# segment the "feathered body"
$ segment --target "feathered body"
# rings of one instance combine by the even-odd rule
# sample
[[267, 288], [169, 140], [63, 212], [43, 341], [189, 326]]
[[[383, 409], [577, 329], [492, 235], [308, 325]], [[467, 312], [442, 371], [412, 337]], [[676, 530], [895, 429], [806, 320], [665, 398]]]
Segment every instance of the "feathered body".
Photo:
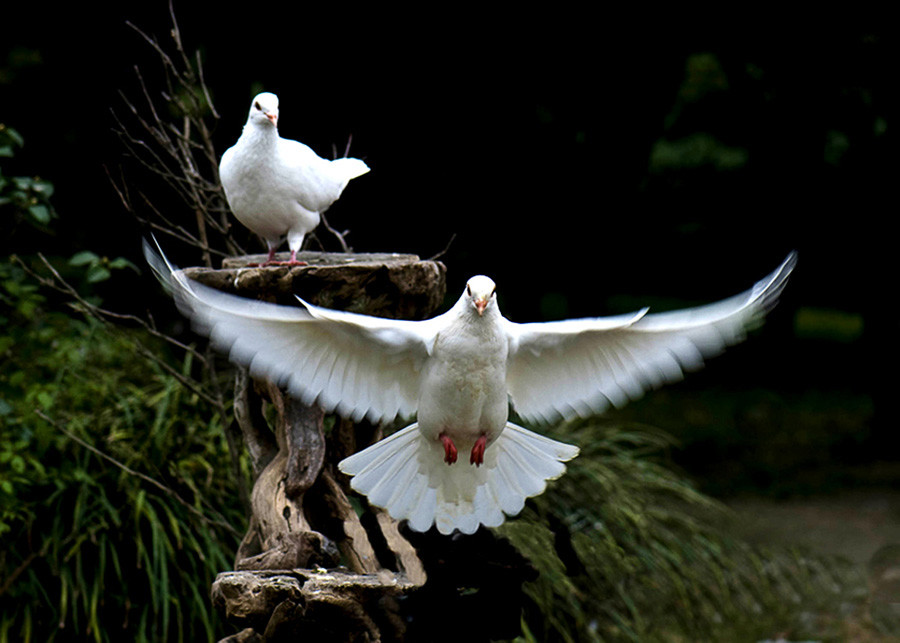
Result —
[[[442, 534], [458, 529], [464, 533], [473, 533], [479, 525], [496, 526], [522, 510], [526, 498], [543, 493], [547, 481], [565, 473], [564, 462], [576, 456], [579, 448], [549, 439], [508, 422], [507, 366], [509, 343], [497, 305], [486, 306], [481, 312], [472, 305], [471, 290], [451, 310], [429, 323], [436, 329], [419, 386], [418, 422], [339, 463], [340, 471], [354, 476], [350, 486], [368, 497], [371, 503], [386, 508], [395, 519], [408, 519], [412, 528], [424, 532], [434, 523]], [[475, 453], [479, 439], [484, 440], [483, 459], [473, 456], [469, 463], [448, 466], [448, 447], [440, 440], [444, 435], [455, 450]]]
[[439, 442], [438, 437], [443, 432], [450, 432], [459, 450], [469, 451], [480, 436], [485, 435], [490, 445], [503, 429], [508, 417], [508, 399], [506, 379], [508, 340], [499, 322], [500, 314], [498, 307], [494, 306], [484, 311], [485, 319], [462, 297], [446, 315], [442, 329], [436, 333], [431, 355], [423, 374], [418, 405], [418, 422], [420, 430], [428, 439]]
[[344, 158], [331, 161], [321, 158], [305, 144], [280, 137], [277, 127], [278, 101], [274, 94], [264, 93], [255, 97], [247, 121], [237, 142], [223, 154], [219, 168], [220, 179], [230, 208], [240, 222], [267, 241], [271, 260], [277, 248], [286, 237], [294, 260], [306, 234], [315, 229], [321, 221], [321, 214], [339, 198], [350, 180], [368, 172], [369, 168], [360, 159]]

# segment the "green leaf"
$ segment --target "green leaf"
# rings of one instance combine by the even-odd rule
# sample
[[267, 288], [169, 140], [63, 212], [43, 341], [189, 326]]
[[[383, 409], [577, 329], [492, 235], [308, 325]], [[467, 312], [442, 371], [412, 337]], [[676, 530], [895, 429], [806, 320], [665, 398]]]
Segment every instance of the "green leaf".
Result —
[[48, 198], [52, 196], [54, 192], [54, 187], [52, 183], [48, 181], [39, 179], [35, 179], [31, 188], [43, 198]]
[[44, 205], [35, 205], [29, 207], [28, 210], [32, 217], [39, 222], [43, 224], [49, 223], [51, 219], [51, 213], [48, 207]]
[[140, 270], [134, 263], [123, 257], [118, 257], [112, 260], [109, 264], [109, 268], [114, 269], [120, 269], [129, 268], [133, 270], [138, 273], [140, 273]]
[[11, 140], [13, 144], [20, 147], [24, 145], [24, 140], [17, 130], [7, 127], [0, 128], [0, 132], [10, 140]]
[[16, 473], [20, 474], [24, 472], [26, 467], [26, 463], [24, 459], [19, 455], [14, 455], [10, 461], [10, 468]]
[[41, 407], [45, 409], [49, 409], [53, 404], [53, 396], [49, 393], [45, 391], [42, 391], [37, 394], [37, 400]]
[[98, 283], [107, 280], [111, 275], [109, 270], [105, 267], [98, 264], [94, 264], [89, 267], [87, 271], [87, 276], [86, 278], [89, 283]]
[[33, 180], [29, 177], [12, 177], [12, 181], [15, 186], [20, 190], [26, 191], [30, 190], [33, 184]]
[[90, 251], [80, 251], [71, 257], [68, 263], [72, 266], [80, 266], [94, 263], [99, 261], [99, 256]]

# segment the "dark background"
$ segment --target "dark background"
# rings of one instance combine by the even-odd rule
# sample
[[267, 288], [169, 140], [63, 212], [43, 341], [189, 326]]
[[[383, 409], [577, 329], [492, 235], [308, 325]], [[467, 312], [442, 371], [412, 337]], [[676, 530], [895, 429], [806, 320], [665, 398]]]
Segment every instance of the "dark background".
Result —
[[[867, 459], [891, 459], [893, 416], [888, 391], [897, 359], [892, 304], [895, 200], [890, 190], [896, 171], [893, 123], [896, 41], [877, 14], [864, 21], [841, 17], [824, 26], [764, 15], [757, 26], [746, 16], [658, 16], [616, 16], [553, 8], [490, 14], [443, 5], [405, 11], [341, 8], [328, 12], [295, 5], [182, 2], [174, 6], [188, 51], [200, 50], [213, 100], [221, 118], [215, 135], [220, 153], [237, 139], [253, 94], [265, 88], [280, 95], [282, 136], [301, 140], [326, 157], [352, 137], [351, 155], [365, 159], [373, 171], [353, 181], [328, 216], [334, 226], [352, 230], [349, 240], [357, 251], [397, 251], [429, 257], [445, 249], [451, 299], [474, 272], [496, 279], [506, 315], [516, 321], [607, 314], [653, 302], [700, 303], [735, 294], [773, 270], [791, 249], [799, 250], [799, 264], [782, 302], [764, 331], [679, 387], [766, 388], [794, 400], [812, 391], [873, 401], [875, 413], [860, 420]], [[139, 64], [151, 87], [160, 62], [126, 20], [166, 42], [170, 18], [164, 1], [131, 6], [6, 6], [0, 46], [0, 121], [18, 130], [26, 140], [7, 173], [38, 174], [56, 184], [54, 235], [0, 239], [4, 251], [69, 256], [82, 248], [140, 263], [140, 229], [123, 210], [106, 176], [106, 169], [131, 171], [112, 129], [111, 109], [121, 109], [120, 91], [137, 95], [134, 66]], [[121, 308], [134, 309], [164, 301], [148, 274], [119, 293]]]

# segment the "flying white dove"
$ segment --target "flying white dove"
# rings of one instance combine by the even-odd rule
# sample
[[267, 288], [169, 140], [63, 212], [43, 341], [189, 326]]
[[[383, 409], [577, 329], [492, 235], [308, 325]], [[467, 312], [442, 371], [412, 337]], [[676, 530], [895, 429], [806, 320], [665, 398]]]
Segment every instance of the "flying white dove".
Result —
[[418, 421], [338, 463], [339, 469], [352, 477], [351, 487], [415, 530], [426, 531], [435, 523], [440, 533], [473, 533], [479, 525], [496, 526], [522, 510], [526, 498], [543, 493], [547, 481], [561, 476], [579, 448], [538, 435], [507, 420], [510, 402], [520, 417], [530, 422], [548, 422], [575, 416], [588, 416], [640, 397], [644, 391], [678, 379], [744, 336], [775, 304], [797, 259], [792, 252], [777, 270], [744, 293], [711, 305], [650, 315], [646, 309], [620, 316], [539, 323], [513, 323], [500, 314], [493, 280], [484, 276], [471, 277], [457, 303], [446, 313], [425, 321], [393, 320], [321, 308], [300, 300], [301, 306], [292, 307], [241, 298], [190, 281], [145, 244], [147, 259], [173, 291], [180, 309], [236, 363], [248, 366], [253, 376], [276, 381], [302, 401], [357, 420], [366, 417], [375, 422], [416, 414]]
[[320, 223], [321, 214], [338, 199], [350, 180], [368, 172], [370, 168], [360, 159], [342, 158], [331, 161], [321, 158], [309, 147], [297, 141], [281, 138], [277, 129], [279, 105], [276, 94], [263, 92], [253, 99], [247, 121], [237, 142], [223, 154], [219, 168], [220, 179], [229, 205], [236, 218], [249, 229], [264, 238], [268, 247], [268, 257], [264, 265], [272, 264], [277, 249], [286, 236], [291, 253], [290, 265], [304, 265], [295, 258], [306, 235]]

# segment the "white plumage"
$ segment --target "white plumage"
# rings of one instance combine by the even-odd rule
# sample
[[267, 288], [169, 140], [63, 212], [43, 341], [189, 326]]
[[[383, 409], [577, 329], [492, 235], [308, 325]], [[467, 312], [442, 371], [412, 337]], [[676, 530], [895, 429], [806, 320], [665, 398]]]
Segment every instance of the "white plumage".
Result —
[[297, 141], [281, 138], [276, 127], [279, 113], [277, 96], [264, 91], [253, 99], [247, 121], [237, 142], [223, 154], [219, 168], [220, 179], [230, 208], [239, 221], [266, 241], [269, 253], [266, 264], [273, 263], [275, 252], [286, 236], [291, 253], [290, 263], [297, 264], [296, 256], [306, 235], [320, 223], [322, 213], [337, 200], [350, 180], [368, 172], [369, 168], [363, 161], [353, 158], [342, 158], [331, 161], [321, 158], [309, 147]]
[[676, 380], [738, 340], [774, 306], [797, 260], [793, 252], [774, 272], [742, 294], [711, 305], [652, 315], [646, 310], [614, 317], [520, 324], [504, 319], [497, 306], [494, 282], [485, 276], [472, 277], [456, 304], [446, 313], [425, 321], [392, 320], [320, 308], [299, 300], [302, 306], [290, 307], [244, 299], [191, 282], [145, 245], [148, 260], [173, 291], [180, 309], [234, 361], [249, 367], [254, 376], [272, 379], [302, 400], [352, 418], [379, 421], [417, 414], [417, 422], [339, 463], [340, 470], [353, 477], [350, 486], [420, 532], [435, 524], [441, 533], [473, 533], [480, 524], [494, 527], [521, 510], [526, 498], [543, 493], [547, 481], [561, 476], [578, 449], [516, 426], [508, 420], [509, 403], [524, 420], [546, 422], [577, 416], [588, 416], [637, 398], [645, 391]]

